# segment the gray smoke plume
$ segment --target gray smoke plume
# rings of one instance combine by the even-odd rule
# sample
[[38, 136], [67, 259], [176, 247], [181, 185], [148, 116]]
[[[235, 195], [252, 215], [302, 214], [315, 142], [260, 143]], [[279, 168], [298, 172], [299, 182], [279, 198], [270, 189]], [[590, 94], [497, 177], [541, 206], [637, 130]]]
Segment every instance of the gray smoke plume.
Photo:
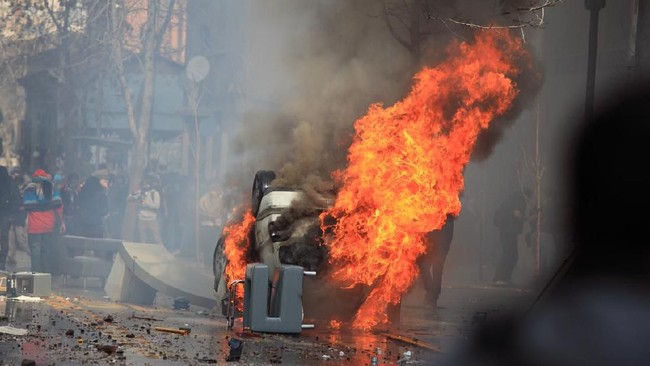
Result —
[[[245, 44], [243, 93], [246, 97], [244, 105], [244, 120], [233, 144], [231, 166], [225, 168], [233, 174], [240, 174], [239, 185], [245, 190], [249, 190], [256, 170], [274, 170], [277, 174], [273, 187], [300, 187], [306, 197], [284, 212], [270, 227], [282, 239], [288, 239], [294, 234], [293, 244], [281, 248], [279, 255], [282, 263], [292, 263], [321, 272], [326, 271], [327, 247], [322, 244], [323, 235], [317, 215], [335, 198], [337, 188], [331, 177], [332, 172], [345, 167], [347, 151], [352, 141], [354, 121], [364, 114], [373, 102], [390, 106], [409, 92], [414, 73], [424, 65], [434, 65], [446, 57], [445, 49], [451, 40], [471, 40], [476, 29], [434, 19], [452, 18], [469, 20], [482, 24], [499, 16], [498, 2], [478, 0], [427, 1], [421, 16], [421, 48], [417, 59], [398, 39], [409, 41], [409, 31], [403, 27], [410, 21], [408, 7], [411, 1], [393, 0], [340, 0], [318, 1], [286, 0], [263, 1], [243, 0], [246, 5]], [[304, 297], [313, 303], [304, 305], [306, 309], [318, 309], [320, 316], [336, 308], [336, 314], [354, 313], [358, 295], [332, 296], [329, 290]], [[522, 107], [518, 104], [509, 116], [496, 122], [495, 129], [479, 137], [474, 158], [486, 157], [498, 141], [504, 128], [513, 121]], [[523, 78], [520, 87], [524, 96], [535, 95], [539, 84]], [[384, 18], [384, 3], [390, 3], [391, 17]], [[322, 290], [322, 283], [317, 286], [306, 286], [309, 292]], [[393, 33], [388, 26], [387, 21], [391, 21]], [[334, 305], [331, 301], [345, 299]], [[321, 308], [326, 302], [328, 309]]]
[[409, 84], [411, 59], [407, 51], [392, 38], [381, 16], [381, 3], [375, 0], [310, 2], [291, 0], [281, 0], [270, 2], [251, 1], [247, 8], [246, 43], [246, 93], [248, 100], [244, 123], [236, 138], [234, 156], [246, 156], [249, 180], [257, 169], [277, 170], [278, 178], [275, 184], [281, 186], [300, 186], [306, 183], [306, 176], [316, 187], [328, 180], [332, 171], [345, 166], [347, 148], [351, 141], [353, 123], [374, 102], [392, 103], [402, 96], [405, 85]]
[[[369, 105], [377, 102], [390, 105], [408, 93], [414, 72], [423, 65], [432, 65], [445, 57], [445, 48], [451, 39], [470, 40], [476, 29], [440, 20], [451, 18], [478, 24], [489, 24], [495, 21], [508, 24], [523, 15], [511, 12], [521, 6], [520, 1], [493, 2], [465, 0], [447, 2], [425, 1], [420, 18], [421, 36], [420, 56], [416, 60], [395, 36], [408, 43], [409, 33], [405, 26], [411, 21], [408, 8], [411, 3], [394, 0], [320, 1], [281, 0], [266, 2], [248, 0], [246, 4], [246, 23], [243, 27], [245, 40], [243, 89], [246, 96], [244, 121], [233, 145], [232, 160], [237, 164], [225, 169], [243, 175], [242, 186], [249, 186], [256, 170], [275, 170], [279, 175], [273, 185], [320, 188], [331, 186], [330, 177], [334, 170], [345, 167], [347, 149], [352, 140], [354, 121], [365, 113]], [[487, 157], [498, 140], [503, 130], [521, 109], [517, 107], [509, 116], [494, 124], [494, 128], [480, 137], [474, 158]], [[535, 83], [522, 83], [526, 89]], [[384, 17], [387, 8], [391, 16]], [[531, 94], [537, 94], [537, 84]], [[387, 21], [392, 25], [392, 34]]]

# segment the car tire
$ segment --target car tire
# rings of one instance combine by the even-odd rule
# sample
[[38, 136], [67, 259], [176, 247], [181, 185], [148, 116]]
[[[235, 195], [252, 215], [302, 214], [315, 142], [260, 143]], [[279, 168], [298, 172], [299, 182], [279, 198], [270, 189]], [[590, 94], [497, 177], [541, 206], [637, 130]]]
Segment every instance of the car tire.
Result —
[[213, 254], [213, 265], [214, 285], [214, 289], [216, 293], [218, 291], [218, 287], [225, 268], [226, 260], [224, 253], [225, 243], [225, 237], [221, 236], [218, 241]]
[[252, 212], [254, 216], [257, 216], [260, 206], [262, 198], [270, 186], [272, 181], [277, 177], [274, 171], [258, 171], [255, 175], [252, 191]]

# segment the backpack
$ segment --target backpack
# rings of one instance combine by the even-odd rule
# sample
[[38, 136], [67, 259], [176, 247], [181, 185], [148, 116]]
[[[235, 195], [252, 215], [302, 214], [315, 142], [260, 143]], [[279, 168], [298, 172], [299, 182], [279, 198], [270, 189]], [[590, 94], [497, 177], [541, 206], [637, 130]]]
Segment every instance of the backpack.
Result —
[[39, 180], [29, 183], [26, 187], [23, 193], [23, 206], [25, 210], [29, 212], [36, 211], [46, 211], [58, 208], [62, 206], [62, 200], [59, 191], [55, 189], [53, 184], [50, 180], [44, 179], [39, 179]]

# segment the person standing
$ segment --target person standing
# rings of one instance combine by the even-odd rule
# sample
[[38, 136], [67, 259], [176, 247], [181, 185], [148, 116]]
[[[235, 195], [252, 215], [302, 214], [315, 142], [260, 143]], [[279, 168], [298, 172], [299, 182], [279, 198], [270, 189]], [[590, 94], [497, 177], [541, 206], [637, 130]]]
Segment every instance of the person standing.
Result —
[[20, 206], [20, 193], [16, 184], [11, 178], [6, 167], [4, 166], [0, 166], [0, 270], [6, 270], [6, 262], [9, 251], [9, 233], [13, 216]]
[[425, 291], [425, 304], [437, 307], [437, 303], [442, 289], [442, 276], [445, 262], [453, 237], [455, 216], [448, 215], [446, 222], [440, 230], [433, 231], [427, 235], [427, 252], [418, 259], [417, 262]]
[[527, 190], [512, 192], [502, 203], [495, 212], [494, 223], [499, 230], [501, 247], [501, 255], [495, 272], [494, 281], [496, 285], [503, 286], [511, 283], [511, 277], [518, 260], [518, 250], [517, 246], [518, 240], [518, 235], [523, 232], [525, 217]]
[[49, 263], [54, 257], [52, 246], [57, 227], [58, 226], [60, 233], [64, 233], [66, 229], [63, 214], [62, 202], [58, 191], [55, 190], [51, 180], [51, 176], [42, 169], [37, 169], [32, 176], [32, 181], [25, 189], [23, 197], [23, 205], [26, 211], [28, 211], [27, 222], [28, 244], [30, 248], [31, 258], [31, 270], [34, 272], [51, 272], [52, 268]]
[[155, 244], [162, 244], [162, 240], [158, 220], [158, 212], [161, 207], [161, 197], [160, 193], [155, 187], [154, 177], [147, 177], [144, 181], [141, 190], [134, 193], [129, 196], [129, 199], [137, 200], [139, 204], [138, 215], [138, 222], [140, 241], [143, 242], [148, 242], [149, 234]]
[[16, 258], [18, 250], [28, 253], [28, 245], [26, 227], [26, 223], [27, 215], [26, 211], [21, 208], [22, 193], [30, 180], [29, 176], [22, 173], [18, 167], [17, 167], [12, 170], [10, 176], [14, 185], [17, 189], [17, 198], [16, 209], [13, 215], [12, 214], [9, 238], [10, 244], [9, 253], [7, 259], [7, 264], [16, 264], [17, 262]]
[[124, 216], [126, 201], [128, 194], [128, 188], [126, 178], [120, 174], [115, 174], [110, 177], [108, 187], [106, 191], [108, 206], [108, 215], [105, 221], [106, 223], [106, 235], [111, 238], [120, 238]]
[[63, 204], [63, 212], [65, 220], [67, 224], [69, 233], [75, 234], [76, 232], [73, 218], [76, 216], [77, 202], [77, 198], [80, 186], [79, 174], [72, 172], [66, 177], [66, 181], [61, 190], [61, 196]]
[[92, 238], [104, 238], [104, 219], [108, 212], [108, 203], [106, 193], [106, 188], [109, 184], [106, 176], [92, 176], [87, 178], [77, 197], [77, 209], [75, 213], [76, 235]]

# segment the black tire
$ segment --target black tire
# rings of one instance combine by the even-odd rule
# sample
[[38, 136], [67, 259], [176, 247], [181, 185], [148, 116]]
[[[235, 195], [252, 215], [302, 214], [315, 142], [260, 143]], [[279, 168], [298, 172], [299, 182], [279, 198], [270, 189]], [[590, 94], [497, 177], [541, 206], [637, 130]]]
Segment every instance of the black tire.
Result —
[[252, 212], [254, 216], [257, 216], [262, 198], [270, 186], [272, 181], [277, 177], [274, 171], [258, 171], [255, 175], [252, 191]]

